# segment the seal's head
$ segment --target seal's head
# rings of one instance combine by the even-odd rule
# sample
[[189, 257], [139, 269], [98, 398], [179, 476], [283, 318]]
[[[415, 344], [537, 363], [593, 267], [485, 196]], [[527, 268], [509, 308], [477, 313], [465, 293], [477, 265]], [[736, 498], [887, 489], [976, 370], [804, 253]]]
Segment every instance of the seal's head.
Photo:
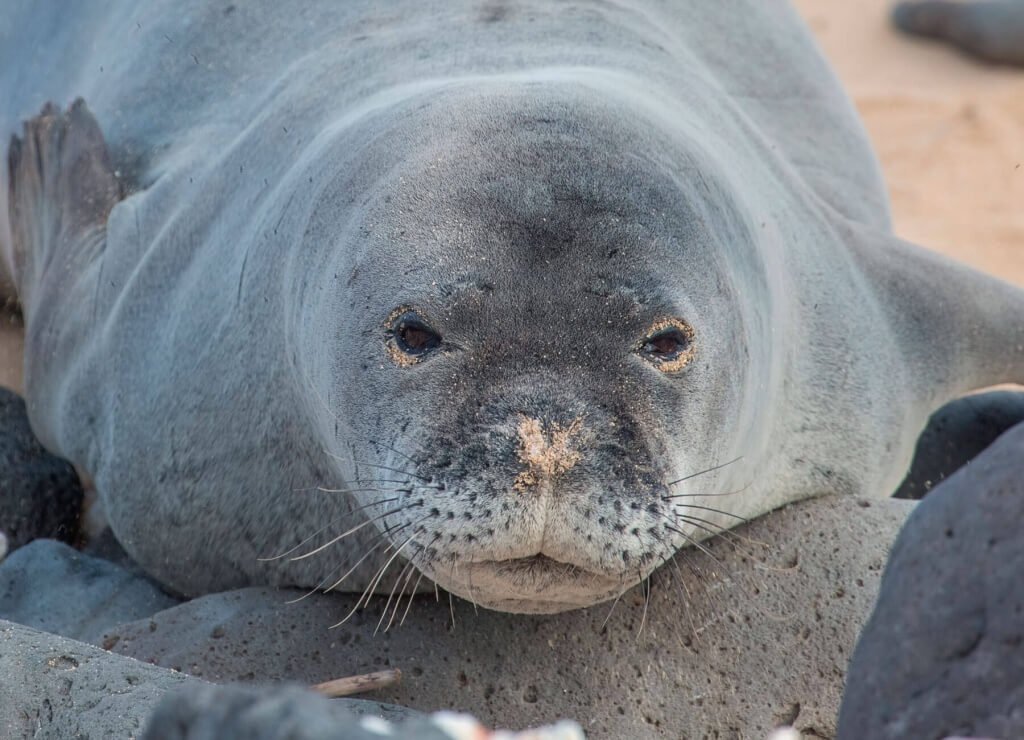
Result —
[[[677, 486], [672, 482], [736, 456], [753, 421], [744, 407], [762, 350], [763, 316], [753, 309], [765, 292], [748, 225], [719, 183], [657, 125], [575, 84], [506, 85], [497, 90], [455, 86], [410, 104], [366, 138], [359, 164], [321, 197], [316, 214], [343, 209], [345, 197], [365, 199], [343, 234], [312, 321], [333, 349], [316, 375], [327, 403], [319, 418], [344, 477], [372, 490], [355, 493], [389, 544], [440, 585], [483, 606], [518, 612], [549, 612], [584, 606], [614, 597], [649, 574], [679, 548], [714, 529], [714, 515], [693, 506], [725, 484], [727, 477], [700, 476]], [[314, 218], [313, 236], [325, 234]]]

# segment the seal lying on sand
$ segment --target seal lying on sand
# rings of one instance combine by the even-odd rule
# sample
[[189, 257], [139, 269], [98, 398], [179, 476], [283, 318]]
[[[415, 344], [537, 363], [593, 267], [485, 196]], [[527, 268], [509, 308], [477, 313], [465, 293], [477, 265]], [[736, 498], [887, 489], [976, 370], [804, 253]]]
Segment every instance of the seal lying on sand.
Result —
[[147, 571], [188, 595], [255, 583], [384, 590], [417, 586], [416, 571], [483, 606], [522, 612], [555, 611], [608, 600], [642, 579], [677, 550], [741, 520], [822, 492], [890, 494], [907, 468], [915, 438], [936, 406], [972, 388], [1024, 378], [1024, 297], [1019, 290], [894, 239], [877, 166], [854, 112], [792, 9], [783, 3], [519, 2], [270, 3], [122, 2], [92, 8], [16, 0], [0, 22], [0, 128], [10, 132], [47, 102], [83, 97], [64, 112], [47, 106], [11, 144], [1, 242], [26, 318], [27, 392], [32, 424], [44, 443], [91, 473], [118, 538]]

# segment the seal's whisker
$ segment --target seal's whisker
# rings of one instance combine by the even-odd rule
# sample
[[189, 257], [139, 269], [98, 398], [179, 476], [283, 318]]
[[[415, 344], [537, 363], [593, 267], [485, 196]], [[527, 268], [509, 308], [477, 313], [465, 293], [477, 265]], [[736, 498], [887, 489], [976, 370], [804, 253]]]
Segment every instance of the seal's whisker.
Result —
[[[418, 577], [409, 595], [409, 599], [401, 621], [399, 622], [399, 626], [404, 625], [405, 618], [408, 614], [420, 584], [425, 574], [423, 570], [419, 568], [415, 561], [419, 554], [431, 547], [441, 538], [441, 534], [437, 533], [431, 541], [425, 545], [415, 542], [412, 544], [420, 549], [409, 558], [410, 562], [415, 566], [415, 570], [410, 573], [410, 578], [413, 572], [418, 572]], [[396, 604], [394, 613], [392, 615], [392, 621], [397, 614], [401, 601], [401, 596]], [[391, 620], [385, 629], [385, 633], [391, 628]], [[403, 597], [404, 595], [405, 586], [403, 586]], [[436, 583], [435, 585], [435, 595], [436, 593]]]
[[684, 598], [685, 609], [694, 639], [699, 639], [699, 633], [690, 608], [693, 604], [693, 599], [689, 589], [674, 557], [670, 558], [672, 568], [668, 570], [672, 578], [682, 590]]
[[663, 501], [673, 500], [683, 498], [710, 498], [735, 495], [743, 492], [747, 490], [753, 485], [754, 481], [752, 480], [739, 489], [735, 489], [730, 491], [714, 493], [699, 493], [677, 494], [661, 497]]
[[386, 545], [385, 552], [393, 547], [383, 536], [374, 546], [350, 567], [351, 568], [329, 587], [324, 592], [328, 593], [341, 585], [355, 569], [371, 555], [375, 551], [382, 545]]
[[394, 492], [411, 493], [413, 489], [412, 484], [404, 487], [377, 487], [355, 488], [335, 488], [315, 487], [316, 491], [328, 493], [348, 493], [371, 492], [383, 492], [381, 493]]
[[[379, 468], [404, 475], [408, 475], [428, 483], [433, 483], [430, 479], [410, 471], [397, 468], [376, 463], [372, 463], [365, 461], [354, 459], [353, 462], [357, 465], [362, 465], [375, 468]], [[343, 459], [339, 456], [331, 455], [339, 460]]]
[[739, 543], [744, 539], [742, 536], [725, 529], [715, 529], [716, 525], [706, 525], [699, 523], [706, 520], [699, 520], [683, 515], [677, 515], [677, 520], [685, 522], [705, 531], [711, 534], [709, 541], [716, 536], [722, 538], [735, 548], [743, 555], [756, 561], [757, 559], [753, 553], [743, 548]]
[[[400, 480], [390, 480], [368, 478], [364, 479], [355, 479], [352, 481], [341, 480], [337, 485], [342, 486], [367, 486], [379, 484], [395, 484], [407, 486], [418, 485], [410, 479]], [[313, 491], [333, 492], [348, 491], [355, 490], [351, 488], [345, 488], [335, 491], [319, 484], [308, 486], [291, 488], [292, 493], [305, 493]], [[377, 490], [386, 491], [395, 489], [384, 487], [378, 489], [370, 488], [363, 488], [357, 490]]]
[[640, 583], [645, 595], [641, 622], [637, 633], [636, 640], [639, 641], [645, 625], [651, 596], [651, 587], [650, 578], [643, 578], [641, 572], [638, 572], [638, 576], [641, 579]]
[[[746, 542], [766, 549], [770, 549], [770, 545], [741, 534], [710, 520], [706, 519], [690, 514], [684, 514], [676, 511], [675, 516], [679, 519], [692, 523], [696, 526], [701, 526], [698, 522], [707, 525], [701, 528], [712, 533], [713, 535], [737, 541]], [[744, 555], [752, 556], [752, 553], [741, 550]]]
[[[730, 537], [751, 542], [766, 547], [770, 546], [723, 528], [717, 531], [706, 526], [702, 526], [699, 522], [704, 522], [713, 527], [720, 526], [707, 520], [676, 513], [677, 519], [704, 530], [712, 535], [705, 540], [710, 544], [717, 538], [721, 540], [745, 557], [750, 558], [755, 564], [759, 562], [758, 556], [744, 548]], [[713, 554], [708, 547], [698, 544], [697, 549], [709, 557], [722, 569], [727, 579], [719, 581], [723, 584], [732, 583], [749, 595], [750, 593], [748, 586], [742, 579], [737, 579], [731, 568], [722, 560]], [[697, 568], [691, 560], [682, 553], [678, 552], [671, 558], [674, 566], [678, 572], [678, 562], [681, 555], [686, 565], [697, 579], [705, 583], [710, 583], [712, 578], [718, 579], [722, 577], [714, 569], [710, 570], [710, 575]], [[680, 571], [679, 576], [680, 583], [686, 584]], [[666, 524], [665, 526], [673, 531], [679, 531]], [[713, 591], [709, 590], [705, 594], [710, 596]], [[691, 596], [687, 588], [687, 598]], [[693, 518], [699, 521], [688, 521]], [[692, 538], [686, 538], [693, 543]]]
[[479, 616], [478, 607], [474, 594], [474, 589], [472, 581], [472, 575], [473, 569], [470, 568], [467, 575], [467, 581], [469, 597], [469, 600], [473, 607], [475, 616]]
[[415, 573], [420, 572], [412, 559], [409, 559], [407, 569], [408, 573], [403, 584], [390, 618], [384, 629], [385, 634], [389, 631], [394, 621], [401, 606], [402, 599], [405, 597], [405, 592], [412, 577]]
[[[372, 578], [366, 589], [355, 603], [350, 612], [338, 624], [344, 624], [359, 608], [360, 603], [364, 608], [370, 606], [370, 601], [373, 595], [388, 569], [394, 561], [406, 547], [411, 542], [416, 538], [415, 530], [406, 541], [402, 542], [400, 547], [398, 547], [384, 565], [383, 564], [377, 572], [376, 577]], [[402, 529], [408, 525], [403, 525], [398, 529]], [[402, 577], [399, 573], [398, 578]], [[384, 609], [387, 610], [386, 604]]]
[[[350, 480], [341, 480], [337, 482], [337, 486], [364, 486], [374, 484], [396, 484], [402, 486], [414, 485], [412, 478], [396, 479], [384, 479], [357, 477]], [[305, 492], [317, 490], [331, 490], [325, 488], [320, 485], [315, 485], [298, 488], [293, 488], [292, 492]], [[351, 490], [348, 487], [341, 490]]]
[[[349, 614], [338, 623], [331, 627], [336, 627], [345, 623], [360, 607], [360, 605], [367, 606], [382, 578], [391, 565], [405, 547], [415, 539], [415, 532], [400, 546], [399, 546], [391, 556], [378, 571], [376, 575], [370, 582]], [[417, 522], [410, 522], [392, 531], [397, 531]], [[423, 521], [426, 517], [418, 521]]]
[[[422, 478], [420, 483], [410, 478], [402, 480], [365, 478], [357, 478], [350, 481], [341, 481], [340, 484], [346, 488], [331, 489], [319, 486], [302, 489], [293, 489], [302, 491], [315, 490], [340, 493], [349, 492], [371, 491], [378, 490], [383, 492], [392, 491], [407, 491], [413, 488], [439, 490], [445, 490], [444, 486]], [[373, 484], [397, 484], [398, 487], [373, 487], [355, 488], [346, 486]]]
[[[328, 588], [324, 591], [327, 593], [341, 585], [356, 568], [369, 557], [370, 554], [380, 547], [380, 545], [388, 542], [388, 536], [389, 532], [380, 532], [372, 542], [375, 542], [373, 548], [362, 556], [345, 574]], [[400, 531], [414, 523], [410, 522], [390, 531], [395, 532]], [[384, 551], [391, 549], [394, 545], [388, 544]]]
[[[328, 588], [324, 589], [323, 593], [328, 593], [343, 582], [355, 569], [383, 544], [386, 544], [386, 540], [381, 539], [357, 560], [344, 575]], [[296, 603], [304, 599], [321, 588], [326, 581], [330, 578], [330, 574], [327, 575], [314, 588], [299, 598], [286, 602], [289, 604]], [[344, 566], [338, 565], [329, 572], [333, 573]]]
[[[321, 590], [324, 585], [332, 578], [334, 573], [341, 569], [345, 563], [343, 562], [331, 569], [316, 585], [299, 597], [285, 602], [287, 604], [294, 604], [302, 601]], [[331, 589], [327, 589], [322, 592], [326, 593]]]
[[724, 492], [712, 493], [701, 493], [675, 494], [662, 497], [663, 502], [682, 498], [710, 498], [735, 495], [744, 491], [749, 487], [749, 485], [742, 488]]
[[[725, 511], [705, 506], [682, 503], [675, 503], [674, 507], [683, 507], [689, 509], [693, 509], [709, 511], [733, 518], [745, 523], [751, 522], [748, 518]], [[676, 497], [667, 497], [671, 499]]]
[[[673, 508], [671, 520], [667, 515], [661, 514], [662, 518], [674, 524], [682, 521], [687, 523], [709, 533], [712, 537], [706, 538], [710, 541], [714, 536], [719, 536], [732, 544], [739, 549], [746, 555], [751, 556], [751, 554], [744, 551], [734, 542], [727, 537], [734, 537], [742, 539], [742, 537], [721, 526], [714, 523], [709, 520], [691, 515], [683, 514]], [[697, 545], [695, 541], [691, 539], [691, 544]]]
[[[322, 592], [327, 593], [339, 585], [371, 554], [385, 542], [385, 533], [379, 533], [375, 539], [370, 541], [368, 544], [374, 544], [370, 551], [363, 555], [344, 575], [328, 588]], [[334, 573], [341, 569], [347, 563], [343, 562], [338, 565], [330, 569], [327, 575], [322, 579], [310, 590], [302, 596], [284, 603], [290, 604], [297, 603], [301, 601], [320, 590], [328, 580], [332, 578]]]
[[[421, 569], [419, 575], [410, 595], [406, 609], [403, 613], [403, 616], [399, 623], [399, 626], [404, 625], [404, 622], [409, 613], [420, 583], [425, 575]], [[436, 590], [436, 583], [435, 588]]]
[[617, 595], [612, 604], [599, 630], [600, 634], [604, 632], [608, 622], [609, 621], [616, 606], [621, 599], [625, 591], [622, 591]]
[[683, 537], [693, 546], [717, 562], [724, 567], [726, 565], [705, 546], [700, 542], [689, 535], [670, 524], [665, 523], [664, 526], [671, 531]]
[[368, 519], [361, 523], [351, 528], [311, 551], [304, 554], [290, 558], [290, 561], [296, 561], [308, 558], [316, 554], [337, 543], [358, 531], [390, 515], [399, 513], [413, 506], [412, 504], [407, 504], [390, 511], [384, 512]]
[[399, 585], [402, 581], [404, 575], [407, 583], [412, 571], [409, 569], [414, 567], [412, 560], [407, 560], [401, 571], [400, 571], [390, 592], [374, 631], [374, 635], [378, 634], [385, 618], [387, 615], [391, 604]]
[[[343, 619], [330, 627], [332, 629], [339, 627], [347, 622], [360, 608], [363, 604], [365, 598], [368, 604], [369, 597], [372, 593], [374, 585], [377, 580], [376, 574], [370, 581], [366, 588], [360, 593], [359, 597], [352, 608]], [[382, 574], [387, 568], [399, 551], [395, 549], [395, 552], [376, 573]], [[385, 555], [389, 550], [394, 549], [394, 544], [389, 544], [385, 551]]]
[[[425, 574], [417, 565], [416, 568], [419, 575], [409, 596], [408, 602], [399, 626], [403, 624], [410, 610], [418, 589], [419, 585]], [[415, 560], [416, 556], [432, 547], [443, 536], [439, 533], [436, 533], [432, 540], [425, 545], [418, 543], [412, 543], [421, 549], [410, 558], [410, 563], [415, 564]], [[392, 621], [397, 612], [401, 602], [401, 596], [395, 606], [395, 611], [392, 616]], [[439, 596], [435, 582], [434, 587], [436, 600], [439, 601]], [[390, 620], [388, 625], [385, 629], [385, 633], [389, 630], [391, 626]]]
[[400, 451], [394, 447], [386, 443], [373, 439], [367, 439], [368, 443], [383, 447], [403, 457], [415, 466], [420, 464], [419, 462], [407, 454]]
[[321, 534], [336, 523], [350, 514], [360, 511], [364, 509], [399, 500], [399, 497], [393, 497], [377, 501], [352, 509], [344, 515], [335, 519], [321, 527], [312, 534], [288, 550], [276, 556], [261, 558], [257, 558], [257, 561], [264, 562], [277, 560], [285, 557], [306, 544]]
[[719, 470], [732, 464], [742, 459], [743, 456], [739, 456], [729, 461], [683, 477], [668, 483], [667, 486], [672, 486], [682, 482], [705, 474], [711, 472]]

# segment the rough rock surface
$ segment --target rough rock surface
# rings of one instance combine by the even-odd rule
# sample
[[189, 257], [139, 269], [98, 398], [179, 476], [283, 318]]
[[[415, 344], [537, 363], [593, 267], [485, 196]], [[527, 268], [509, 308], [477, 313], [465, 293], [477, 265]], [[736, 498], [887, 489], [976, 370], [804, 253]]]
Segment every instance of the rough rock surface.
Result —
[[[199, 721], [195, 709], [207, 707], [212, 700], [239, 702], [238, 694], [262, 698], [256, 704], [271, 716], [283, 704], [293, 708], [316, 708], [319, 724], [329, 721], [350, 723], [363, 714], [394, 721], [418, 716], [415, 712], [370, 701], [348, 699], [327, 701], [301, 689], [276, 687], [253, 690], [213, 687], [193, 677], [107, 652], [87, 644], [0, 620], [0, 738], [6, 740], [58, 738], [136, 738], [155, 708], [159, 706], [164, 720], [177, 719], [180, 727], [186, 720]], [[170, 729], [167, 724], [149, 722], [150, 737], [187, 737], [193, 740], [204, 736], [159, 734]], [[312, 740], [316, 735], [286, 736]], [[281, 729], [270, 724], [267, 729]]]
[[44, 537], [72, 541], [77, 534], [83, 499], [83, 492], [73, 467], [67, 462], [50, 454], [41, 446], [30, 428], [23, 400], [17, 394], [0, 387], [0, 530], [5, 534], [9, 551], [13, 551], [35, 539]]
[[853, 656], [840, 721], [839, 738], [936, 738], [950, 736], [1024, 738], [1024, 500], [1024, 428], [1023, 424], [1006, 433], [989, 450], [937, 488], [916, 509], [897, 540], [883, 580], [878, 603]]
[[401, 625], [408, 601], [403, 600], [389, 629], [396, 603], [380, 596], [344, 624], [332, 629], [351, 609], [358, 596], [315, 594], [289, 605], [301, 592], [247, 589], [203, 597], [109, 632], [104, 643], [115, 651], [220, 682], [296, 681], [306, 684], [394, 666], [404, 670], [401, 685], [378, 692], [374, 698], [424, 710], [455, 708], [472, 713], [493, 726], [524, 727], [566, 717], [578, 719], [590, 738], [655, 737], [763, 737], [776, 725], [792, 724], [807, 733], [832, 736], [847, 663], [857, 635], [872, 606], [889, 545], [913, 504], [901, 501], [827, 497], [794, 505], [743, 527], [708, 545], [711, 556], [695, 550], [681, 554], [653, 577], [649, 591], [639, 586], [612, 605], [542, 617], [489, 612], [458, 600], [418, 596]]
[[962, 397], [944, 406], [934, 413], [918, 440], [910, 470], [895, 494], [898, 498], [921, 499], [932, 489], [982, 452], [1003, 433], [1024, 420], [1024, 392], [1004, 391], [994, 391]]
[[86, 555], [54, 540], [37, 540], [15, 551], [0, 564], [0, 618], [74, 639], [98, 643], [105, 631], [118, 624], [143, 618], [178, 604], [180, 600], [168, 595], [156, 584], [137, 571], [128, 570], [108, 561]]
[[198, 680], [178, 673], [111, 654], [96, 647], [0, 620], [0, 737], [12, 740], [23, 738], [107, 738], [135, 736], [160, 697], [167, 691]]

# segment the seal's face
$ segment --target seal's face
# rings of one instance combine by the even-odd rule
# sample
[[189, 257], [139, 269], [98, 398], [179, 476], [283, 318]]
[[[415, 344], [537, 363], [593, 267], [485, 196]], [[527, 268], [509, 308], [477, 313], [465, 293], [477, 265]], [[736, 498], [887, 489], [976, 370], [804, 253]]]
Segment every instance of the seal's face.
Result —
[[645, 145], [591, 120], [589, 131], [579, 131], [580, 111], [545, 101], [544, 114], [489, 114], [464, 129], [473, 141], [487, 141], [486, 151], [449, 140], [391, 174], [358, 230], [363, 245], [344, 279], [356, 330], [344, 341], [332, 394], [349, 426], [331, 441], [363, 491], [357, 494], [390, 546], [440, 585], [481, 605], [511, 611], [544, 612], [584, 606], [610, 598], [642, 579], [680, 547], [703, 537], [717, 525], [697, 494], [716, 492], [723, 479], [705, 475], [676, 485], [677, 480], [721, 463], [732, 453], [746, 376], [744, 321], [722, 264], [734, 234], [714, 231], [713, 214], [695, 202]]

